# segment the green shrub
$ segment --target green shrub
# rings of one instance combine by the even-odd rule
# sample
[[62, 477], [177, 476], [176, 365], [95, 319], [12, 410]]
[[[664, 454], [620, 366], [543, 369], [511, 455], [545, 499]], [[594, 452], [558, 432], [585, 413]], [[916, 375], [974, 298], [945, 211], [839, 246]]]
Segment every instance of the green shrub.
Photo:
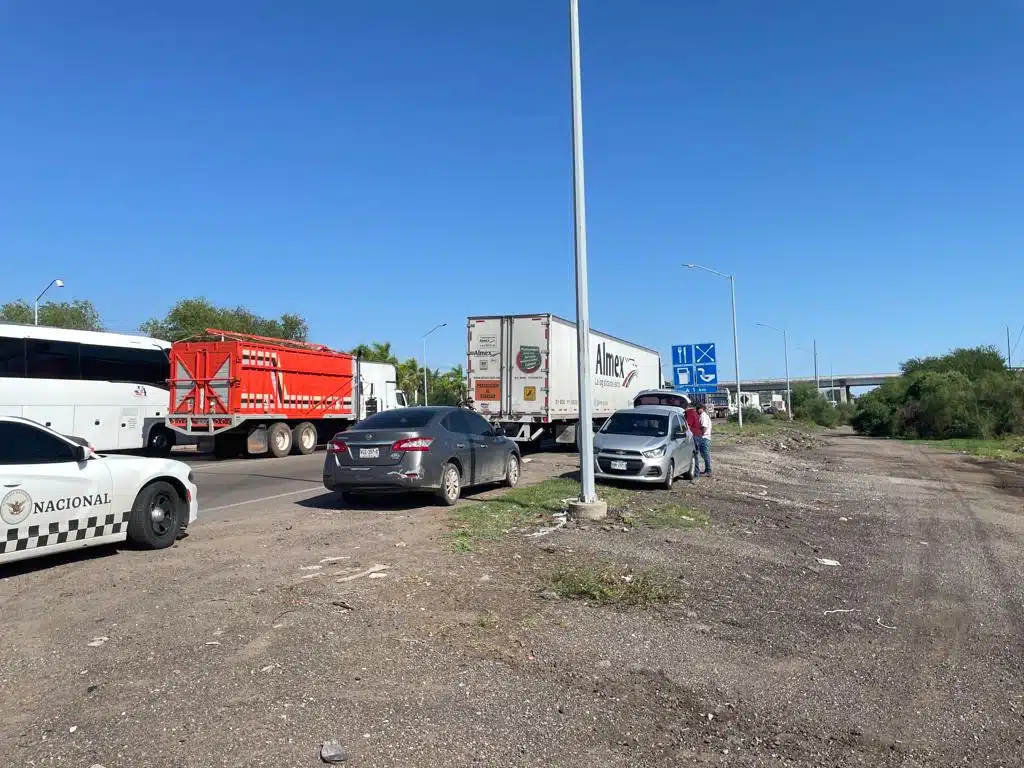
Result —
[[835, 407], [818, 390], [814, 385], [807, 383], [798, 383], [792, 390], [793, 412], [794, 418], [826, 427], [835, 427], [839, 422], [839, 415]]
[[[742, 408], [744, 424], [758, 424], [767, 421], [769, 418], [758, 409], [750, 407]], [[728, 422], [738, 422], [739, 418], [739, 413], [733, 413], [728, 416]]]
[[851, 422], [859, 433], [876, 436], [935, 439], [984, 439], [1024, 433], [1024, 379], [1018, 373], [1007, 370], [997, 351], [989, 346], [973, 349], [958, 349], [945, 356], [913, 359], [903, 364], [901, 376], [858, 398]]

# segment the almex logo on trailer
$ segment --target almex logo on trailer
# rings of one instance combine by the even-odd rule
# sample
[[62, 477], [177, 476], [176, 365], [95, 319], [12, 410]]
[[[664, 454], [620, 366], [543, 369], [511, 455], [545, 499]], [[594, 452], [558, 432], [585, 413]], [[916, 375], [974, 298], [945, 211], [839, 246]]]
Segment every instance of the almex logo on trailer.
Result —
[[638, 364], [634, 358], [629, 358], [609, 352], [605, 343], [598, 343], [596, 357], [596, 374], [607, 377], [621, 379], [622, 387], [628, 387], [636, 377], [638, 372]]

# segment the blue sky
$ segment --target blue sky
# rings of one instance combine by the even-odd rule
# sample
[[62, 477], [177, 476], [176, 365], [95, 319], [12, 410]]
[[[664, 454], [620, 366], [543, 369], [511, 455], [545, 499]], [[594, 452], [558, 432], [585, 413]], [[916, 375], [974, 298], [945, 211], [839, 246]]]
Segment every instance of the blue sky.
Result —
[[[567, 3], [552, 1], [257, 1], [10, 0], [0, 7], [0, 223], [1, 301], [33, 296], [54, 276], [68, 284], [58, 298], [92, 298], [110, 327], [126, 331], [184, 296], [199, 295], [273, 316], [290, 310], [307, 316], [315, 340], [345, 348], [361, 341], [390, 340], [401, 355], [419, 355], [421, 334], [438, 322], [450, 323], [430, 339], [430, 361], [441, 366], [463, 361], [466, 315], [547, 311], [574, 317]], [[736, 273], [744, 377], [781, 373], [781, 340], [755, 322], [789, 327], [795, 346], [818, 340], [822, 371], [891, 371], [903, 358], [981, 343], [1005, 344], [1004, 324], [1024, 324], [1024, 5], [1015, 0], [812, 3], [791, 1], [718, 3], [581, 0], [591, 315], [592, 326], [668, 352], [673, 342], [718, 341], [723, 375], [732, 375], [728, 283], [681, 269], [685, 260]], [[811, 371], [810, 354], [792, 350], [793, 374]]]

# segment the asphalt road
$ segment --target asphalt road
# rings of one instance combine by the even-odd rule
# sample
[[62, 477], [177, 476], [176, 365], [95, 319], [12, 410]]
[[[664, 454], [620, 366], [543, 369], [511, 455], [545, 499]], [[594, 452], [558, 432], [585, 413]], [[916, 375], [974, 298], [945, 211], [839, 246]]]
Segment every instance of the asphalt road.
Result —
[[179, 457], [192, 466], [199, 492], [200, 516], [203, 520], [228, 519], [246, 515], [255, 505], [280, 499], [285, 502], [295, 502], [323, 494], [322, 469], [325, 453], [319, 451], [309, 456], [290, 456], [278, 459], [264, 458], [228, 460], [220, 461], [208, 456]]

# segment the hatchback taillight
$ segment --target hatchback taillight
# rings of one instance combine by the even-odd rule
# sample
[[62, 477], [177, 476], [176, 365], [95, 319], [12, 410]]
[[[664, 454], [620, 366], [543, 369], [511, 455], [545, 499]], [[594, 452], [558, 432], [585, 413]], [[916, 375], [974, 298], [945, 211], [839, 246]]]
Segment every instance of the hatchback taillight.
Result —
[[327, 453], [346, 453], [348, 449], [346, 443], [340, 440], [332, 439], [327, 443]]
[[394, 443], [392, 447], [392, 452], [425, 452], [429, 451], [433, 438], [427, 437], [422, 437], [418, 438], [409, 438], [400, 440]]

